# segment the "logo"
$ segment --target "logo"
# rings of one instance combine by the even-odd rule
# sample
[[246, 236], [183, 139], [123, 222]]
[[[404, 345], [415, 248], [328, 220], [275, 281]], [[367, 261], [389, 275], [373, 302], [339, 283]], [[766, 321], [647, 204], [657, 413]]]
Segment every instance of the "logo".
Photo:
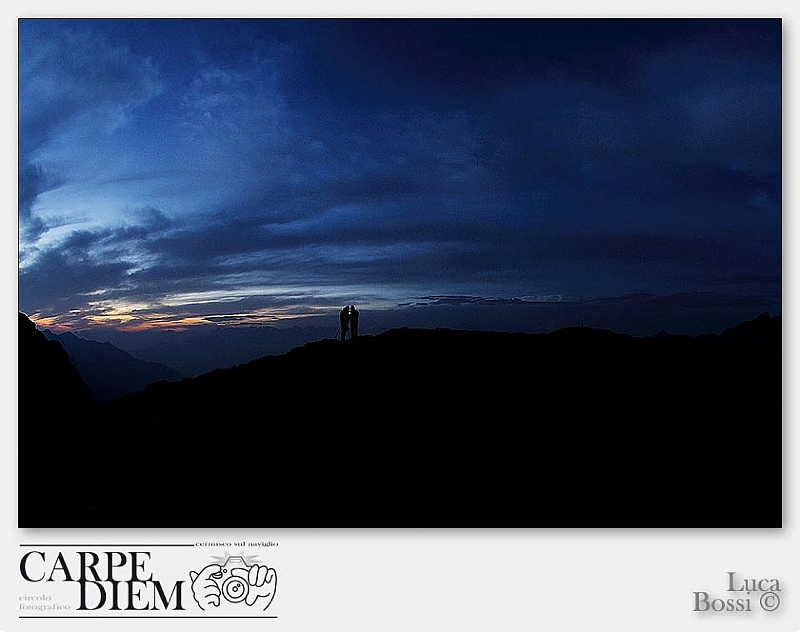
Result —
[[275, 596], [277, 577], [275, 570], [259, 563], [255, 556], [245, 557], [238, 555], [220, 559], [224, 564], [215, 563], [209, 564], [199, 571], [190, 571], [191, 589], [195, 601], [202, 610], [215, 610], [222, 607], [241, 604], [262, 611], [268, 608]]
[[[234, 556], [222, 549], [222, 557], [208, 554], [197, 557], [197, 544], [156, 544], [157, 549], [148, 550], [147, 545], [131, 545], [129, 549], [99, 545], [40, 544], [24, 546], [32, 549], [22, 553], [19, 564], [20, 589], [18, 618], [89, 618], [96, 616], [170, 617], [195, 616], [199, 610], [215, 618], [253, 618], [278, 619], [274, 612], [264, 613], [274, 601], [277, 583], [277, 571], [259, 560], [258, 555], [246, 555], [244, 549]], [[242, 541], [241, 546], [273, 546], [273, 544], [247, 544]], [[62, 611], [72, 611], [68, 616]]]
[[[27, 582], [50, 588], [60, 584], [78, 587], [77, 611], [112, 610], [182, 610], [182, 581], [173, 582], [156, 579], [150, 567], [152, 554], [148, 551], [106, 551], [102, 554], [92, 551], [77, 551], [71, 555], [59, 551], [53, 556], [43, 549], [29, 551], [22, 556], [20, 563], [20, 575]], [[34, 597], [44, 601], [48, 600], [47, 594]]]

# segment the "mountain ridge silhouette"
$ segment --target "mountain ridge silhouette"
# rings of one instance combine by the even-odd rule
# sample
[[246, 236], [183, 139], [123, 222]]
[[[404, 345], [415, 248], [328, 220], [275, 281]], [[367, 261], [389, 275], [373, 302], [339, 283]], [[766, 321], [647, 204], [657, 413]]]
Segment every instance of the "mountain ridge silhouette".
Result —
[[[28, 526], [163, 527], [681, 527], [779, 527], [781, 523], [781, 317], [765, 315], [722, 334], [639, 338], [581, 326], [537, 334], [400, 328], [346, 342], [330, 339], [309, 342], [288, 352], [179, 381], [151, 383], [144, 391], [93, 405], [73, 443], [94, 454], [113, 453], [115, 462], [131, 465], [111, 476], [98, 477], [85, 499], [65, 499], [54, 513], [19, 517]], [[730, 470], [739, 466], [759, 473], [772, 484], [743, 479], [735, 489], [739, 503], [719, 503], [708, 490], [722, 487]], [[216, 503], [242, 511], [208, 511]]]
[[98, 400], [112, 400], [126, 394], [143, 390], [147, 384], [161, 380], [176, 381], [186, 377], [173, 368], [163, 364], [142, 360], [108, 342], [98, 342], [82, 338], [70, 332], [58, 334], [46, 329], [41, 332], [50, 340], [56, 340], [63, 346], [85, 382]]

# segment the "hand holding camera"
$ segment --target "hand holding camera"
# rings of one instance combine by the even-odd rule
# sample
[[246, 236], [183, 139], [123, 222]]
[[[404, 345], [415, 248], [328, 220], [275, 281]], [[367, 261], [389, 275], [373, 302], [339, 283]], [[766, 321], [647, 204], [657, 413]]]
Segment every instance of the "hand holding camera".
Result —
[[259, 564], [248, 565], [241, 556], [229, 556], [223, 566], [216, 564], [208, 565], [198, 573], [190, 572], [194, 599], [203, 610], [210, 606], [218, 607], [223, 597], [228, 603], [239, 603], [243, 601], [248, 607], [257, 603], [260, 609], [265, 610], [274, 598], [277, 580], [275, 570]]

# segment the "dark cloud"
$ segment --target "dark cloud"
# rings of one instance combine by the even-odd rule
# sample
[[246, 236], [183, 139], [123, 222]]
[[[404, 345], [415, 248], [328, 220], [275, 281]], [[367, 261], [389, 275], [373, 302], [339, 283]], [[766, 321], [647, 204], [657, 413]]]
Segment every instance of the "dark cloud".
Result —
[[41, 166], [25, 162], [21, 162], [19, 166], [18, 179], [18, 213], [21, 233], [29, 240], [34, 241], [48, 229], [43, 220], [34, 216], [32, 210], [37, 199], [40, 194], [59, 185], [58, 179], [47, 173]]
[[76, 140], [87, 141], [87, 135], [108, 134], [125, 123], [133, 110], [158, 94], [162, 88], [158, 73], [150, 59], [132, 54], [128, 47], [108, 40], [102, 33], [102, 23], [89, 21], [35, 20], [22, 19], [19, 23], [20, 154], [26, 156], [61, 134], [77, 135]]
[[170, 229], [171, 223], [158, 209], [146, 208], [131, 212], [132, 217], [140, 219], [140, 224], [119, 228], [73, 230], [54, 247], [37, 249], [20, 269], [19, 284], [19, 308], [30, 314], [38, 312], [49, 314], [83, 308], [114, 293], [127, 295], [136, 294], [131, 280], [141, 258], [152, 254], [147, 244], [162, 231]]
[[121, 262], [93, 261], [85, 257], [71, 256], [76, 253], [51, 250], [39, 256], [35, 267], [21, 270], [19, 282], [19, 308], [27, 314], [39, 313], [56, 314], [85, 307], [90, 300], [92, 294], [121, 284], [132, 265]]
[[150, 60], [132, 55], [127, 47], [111, 43], [92, 22], [20, 19], [19, 24], [19, 208], [20, 233], [24, 240], [20, 247], [21, 262], [29, 257], [30, 246], [53, 227], [53, 220], [41, 217], [36, 211], [37, 201], [41, 195], [82, 177], [68, 165], [74, 160], [80, 163], [100, 137], [107, 136], [127, 123], [136, 108], [150, 100], [161, 91], [161, 82]]

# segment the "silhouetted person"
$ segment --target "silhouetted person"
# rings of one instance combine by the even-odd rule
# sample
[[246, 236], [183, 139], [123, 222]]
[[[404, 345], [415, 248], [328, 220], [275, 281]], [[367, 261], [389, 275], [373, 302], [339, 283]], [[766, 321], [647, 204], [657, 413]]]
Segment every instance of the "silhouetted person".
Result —
[[349, 313], [349, 306], [344, 306], [340, 312], [340, 326], [341, 336], [340, 340], [344, 342], [346, 335], [350, 316]]
[[358, 334], [358, 325], [359, 313], [355, 306], [351, 304], [349, 315], [349, 321], [351, 332], [351, 339], [357, 338]]

